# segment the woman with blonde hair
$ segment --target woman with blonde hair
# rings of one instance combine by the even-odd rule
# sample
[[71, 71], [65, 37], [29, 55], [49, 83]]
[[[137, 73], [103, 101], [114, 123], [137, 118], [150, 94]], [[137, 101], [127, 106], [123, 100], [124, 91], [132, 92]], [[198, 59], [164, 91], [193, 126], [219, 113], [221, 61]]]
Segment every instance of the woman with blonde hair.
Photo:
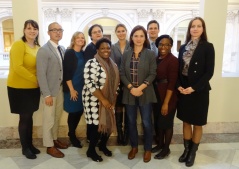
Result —
[[63, 81], [64, 103], [64, 110], [69, 113], [68, 114], [68, 119], [67, 121], [69, 130], [68, 135], [71, 142], [74, 147], [82, 148], [81, 142], [77, 139], [76, 134], [76, 129], [83, 113], [82, 92], [82, 91], [84, 84], [84, 79], [83, 75], [84, 67], [86, 60], [83, 49], [86, 43], [84, 34], [78, 31], [73, 34], [69, 48], [66, 51], [64, 56], [63, 67]]

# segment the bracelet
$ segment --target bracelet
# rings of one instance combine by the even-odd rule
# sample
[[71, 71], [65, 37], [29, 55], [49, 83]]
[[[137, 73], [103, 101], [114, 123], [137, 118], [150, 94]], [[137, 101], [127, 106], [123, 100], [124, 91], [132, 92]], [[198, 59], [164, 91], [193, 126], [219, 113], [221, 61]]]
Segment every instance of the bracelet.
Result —
[[147, 85], [148, 86], [149, 86], [149, 82], [145, 80], [143, 83]]
[[133, 84], [130, 88], [128, 88], [130, 92], [134, 87]]

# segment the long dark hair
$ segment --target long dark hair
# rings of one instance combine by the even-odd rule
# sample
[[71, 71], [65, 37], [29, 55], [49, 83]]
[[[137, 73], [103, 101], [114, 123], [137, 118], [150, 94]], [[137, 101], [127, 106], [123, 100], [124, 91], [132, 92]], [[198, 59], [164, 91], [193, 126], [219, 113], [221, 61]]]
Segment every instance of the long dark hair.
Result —
[[187, 31], [186, 39], [185, 43], [187, 44], [191, 39], [191, 36], [190, 31], [193, 21], [198, 20], [200, 20], [202, 24], [203, 30], [203, 31], [200, 37], [200, 41], [207, 41], [207, 37], [206, 28], [205, 21], [200, 17], [196, 17], [192, 19], [189, 23]]
[[[37, 29], [38, 31], [39, 29], [39, 27], [37, 22], [33, 20], [26, 20], [24, 24], [24, 28], [25, 30], [29, 23], [32, 27], [33, 27]], [[38, 39], [39, 35], [40, 34], [38, 34], [35, 39], [34, 42], [35, 45], [40, 46], [39, 43]], [[27, 42], [27, 40], [25, 36], [25, 34], [24, 34], [21, 39], [25, 42]]]
[[147, 48], [149, 45], [149, 41], [147, 37], [147, 32], [143, 26], [139, 25], [138, 25], [136, 26], [132, 29], [132, 30], [130, 34], [130, 47], [134, 48], [134, 43], [132, 39], [133, 36], [136, 31], [141, 30], [143, 31], [145, 37], [145, 41], [143, 45], [144, 48]]

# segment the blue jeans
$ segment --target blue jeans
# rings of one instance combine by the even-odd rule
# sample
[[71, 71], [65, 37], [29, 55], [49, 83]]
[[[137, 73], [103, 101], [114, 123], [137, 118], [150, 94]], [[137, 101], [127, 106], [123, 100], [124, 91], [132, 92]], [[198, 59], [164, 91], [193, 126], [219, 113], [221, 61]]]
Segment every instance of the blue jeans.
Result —
[[127, 105], [126, 103], [126, 109], [128, 121], [129, 135], [130, 142], [132, 147], [134, 148], [138, 147], [138, 139], [137, 120], [137, 109], [139, 106], [142, 122], [143, 122], [144, 136], [144, 150], [147, 151], [151, 151], [153, 138], [152, 123], [152, 118], [151, 120], [152, 112], [152, 106], [150, 103], [145, 105], [141, 106], [140, 107], [138, 103], [135, 105]]

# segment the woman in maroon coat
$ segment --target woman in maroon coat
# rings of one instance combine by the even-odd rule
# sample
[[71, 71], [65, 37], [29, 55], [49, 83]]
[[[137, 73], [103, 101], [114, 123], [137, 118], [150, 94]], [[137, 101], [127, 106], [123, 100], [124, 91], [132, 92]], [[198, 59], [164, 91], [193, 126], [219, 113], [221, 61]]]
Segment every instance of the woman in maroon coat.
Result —
[[159, 57], [157, 59], [157, 74], [156, 79], [158, 95], [159, 96], [158, 100], [158, 104], [160, 104], [161, 110], [159, 113], [158, 120], [156, 121], [158, 128], [159, 141], [157, 144], [162, 150], [153, 158], [158, 159], [162, 159], [169, 155], [170, 151], [169, 146], [172, 138], [173, 132], [173, 125], [177, 102], [177, 94], [176, 85], [178, 74], [178, 61], [176, 57], [171, 53], [171, 49], [173, 44], [173, 39], [168, 35], [162, 35], [157, 38], [155, 43], [158, 48]]

